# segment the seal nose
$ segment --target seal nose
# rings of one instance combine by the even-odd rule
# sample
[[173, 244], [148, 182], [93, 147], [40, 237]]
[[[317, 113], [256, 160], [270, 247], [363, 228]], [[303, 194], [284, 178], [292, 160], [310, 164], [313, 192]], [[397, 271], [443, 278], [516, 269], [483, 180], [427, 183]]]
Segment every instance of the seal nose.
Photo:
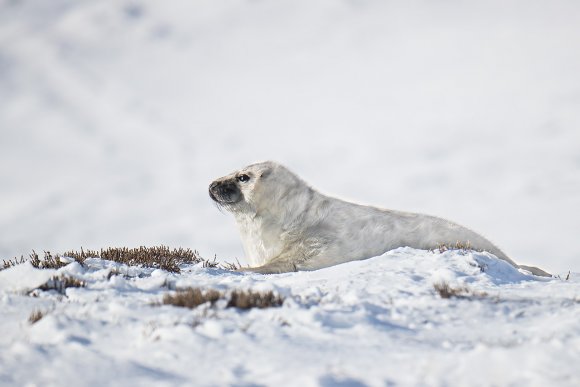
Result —
[[210, 192], [214, 192], [216, 188], [219, 184], [217, 181], [213, 181], [209, 186], [209, 190]]
[[228, 196], [228, 197], [237, 193], [237, 188], [235, 184], [229, 182], [225, 182], [220, 184], [219, 184], [215, 187], [214, 188], [214, 192], [217, 193], [222, 196]]
[[217, 187], [219, 186], [219, 182], [215, 181], [213, 181], [209, 186], [209, 194], [210, 196], [214, 201], [218, 199], [216, 199]]
[[241, 195], [239, 190], [235, 183], [231, 181], [227, 180], [216, 180], [210, 184], [209, 189], [209, 195], [214, 201], [219, 202], [233, 203], [238, 201]]

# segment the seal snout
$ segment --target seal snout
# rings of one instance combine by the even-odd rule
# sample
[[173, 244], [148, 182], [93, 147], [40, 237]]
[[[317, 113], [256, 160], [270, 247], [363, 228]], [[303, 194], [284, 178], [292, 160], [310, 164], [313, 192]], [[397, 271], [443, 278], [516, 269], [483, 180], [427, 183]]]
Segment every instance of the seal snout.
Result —
[[238, 187], [236, 183], [230, 180], [216, 180], [210, 184], [209, 189], [209, 194], [211, 198], [215, 201], [219, 203], [235, 203], [241, 200], [241, 192]]

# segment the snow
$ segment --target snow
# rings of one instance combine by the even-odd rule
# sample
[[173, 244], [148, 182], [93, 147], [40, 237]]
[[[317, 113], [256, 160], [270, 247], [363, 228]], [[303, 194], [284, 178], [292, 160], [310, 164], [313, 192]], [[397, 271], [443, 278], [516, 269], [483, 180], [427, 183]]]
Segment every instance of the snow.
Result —
[[203, 256], [245, 261], [232, 218], [220, 215], [206, 195], [209, 182], [251, 162], [270, 159], [282, 162], [323, 192], [363, 203], [405, 211], [422, 212], [454, 220], [485, 235], [518, 263], [538, 266], [556, 274], [578, 269], [580, 217], [580, 76], [580, 5], [575, 1], [440, 1], [388, 2], [376, 0], [300, 1], [199, 0], [153, 1], [53, 0], [43, 5], [31, 0], [0, 1], [0, 258], [10, 258], [35, 251], [63, 252], [70, 249], [149, 245], [187, 246], [199, 250]]
[[55, 275], [55, 271], [50, 269], [43, 270], [34, 268], [30, 262], [26, 262], [21, 265], [16, 266], [9, 271], [0, 271], [0, 291], [17, 291], [34, 290], [48, 281], [51, 277]]
[[[573, 273], [569, 280], [540, 278], [527, 275], [486, 253], [448, 251], [443, 253], [401, 248], [368, 260], [348, 263], [317, 271], [269, 275], [233, 272], [190, 265], [183, 266], [181, 274], [128, 266], [89, 258], [84, 267], [74, 262], [56, 271], [86, 281], [86, 288], [66, 288], [66, 296], [53, 291], [27, 293], [29, 284], [0, 290], [0, 300], [2, 336], [0, 340], [0, 385], [297, 385], [306, 386], [363, 385], [373, 386], [394, 385], [578, 385], [580, 378], [576, 370], [580, 353], [580, 273]], [[212, 308], [205, 304], [193, 310], [160, 304], [163, 294], [191, 286], [224, 290], [233, 289], [272, 290], [286, 298], [283, 307], [243, 311], [218, 305]], [[444, 280], [454, 287], [467, 286], [476, 297], [442, 299], [432, 286]], [[39, 270], [25, 264], [0, 271], [3, 280], [37, 276]], [[33, 325], [27, 321], [29, 314], [37, 309], [47, 314]], [[125, 275], [108, 277], [112, 266]]]
[[[0, 272], [0, 385], [526, 385], [580, 385], [575, 367], [580, 361], [579, 317], [580, 197], [580, 2], [567, 0], [385, 2], [378, 0], [185, 1], [0, 0], [0, 259], [43, 250], [62, 253], [70, 249], [152, 245], [195, 248], [206, 258], [245, 262], [233, 219], [218, 212], [206, 193], [210, 181], [252, 162], [269, 159], [283, 163], [323, 192], [362, 203], [446, 217], [482, 233], [520, 264], [535, 265], [569, 280], [531, 278], [487, 254], [400, 249], [375, 258], [316, 271], [264, 276], [190, 266], [179, 274], [88, 259], [86, 268], [74, 262], [54, 272], [24, 264]], [[244, 312], [228, 309], [186, 309], [152, 305], [171, 289], [188, 286], [274, 290], [287, 298], [284, 307]], [[68, 288], [65, 295], [32, 290], [59, 272], [87, 281], [87, 288]], [[442, 281], [488, 295], [481, 298], [440, 299], [432, 287]], [[27, 319], [35, 309], [48, 314], [32, 326]]]

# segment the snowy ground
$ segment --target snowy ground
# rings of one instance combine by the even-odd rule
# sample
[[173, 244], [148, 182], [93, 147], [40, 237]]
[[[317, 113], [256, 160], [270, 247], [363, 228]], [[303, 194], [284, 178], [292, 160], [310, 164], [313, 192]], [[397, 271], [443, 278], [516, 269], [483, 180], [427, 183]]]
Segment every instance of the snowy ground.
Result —
[[[36, 251], [164, 244], [199, 249], [203, 257], [245, 261], [232, 218], [219, 213], [207, 195], [209, 181], [251, 162], [267, 159], [283, 162], [322, 192], [367, 204], [446, 217], [486, 235], [518, 263], [534, 265], [562, 276], [580, 271], [580, 2], [572, 0], [461, 1], [303, 0], [178, 0], [167, 2], [148, 0], [0, 0], [0, 259]], [[580, 362], [580, 281], [576, 273], [568, 281], [531, 279], [495, 263], [483, 274], [472, 262], [489, 258], [399, 250], [385, 256], [308, 273], [264, 276], [190, 267], [179, 275], [145, 269], [125, 268], [133, 278], [107, 277], [110, 264], [93, 260], [87, 269], [72, 264], [61, 270], [88, 281], [87, 289], [68, 289], [66, 297], [40, 292], [36, 298], [25, 294], [52, 274], [23, 265], [0, 273], [0, 385], [224, 385], [556, 385], [579, 385], [577, 366]], [[182, 285], [276, 289], [288, 299], [282, 308], [246, 312], [194, 310], [150, 306], [167, 292], [166, 282]], [[432, 281], [467, 282], [474, 291], [489, 293], [483, 299], [441, 299], [433, 292]], [[39, 309], [49, 313], [33, 326], [27, 322], [31, 311]]]
[[[132, 268], [97, 259], [88, 260], [85, 268], [74, 262], [58, 271], [88, 282], [86, 288], [67, 288], [65, 297], [53, 291], [25, 294], [55, 274], [52, 270], [36, 270], [26, 263], [0, 272], [0, 307], [2, 311], [0, 345], [0, 385], [208, 385], [383, 386], [387, 385], [464, 386], [577, 386], [580, 380], [577, 370], [580, 352], [580, 274], [573, 274], [569, 280], [532, 278], [485, 253], [431, 252], [402, 248], [365, 261], [353, 262], [321, 270], [267, 276], [188, 266], [178, 275], [159, 270]], [[231, 289], [274, 290], [286, 298], [283, 307], [248, 311], [202, 306], [192, 310], [170, 306], [155, 306], [165, 292], [173, 292], [166, 287], [179, 288], [192, 286]], [[454, 287], [468, 286], [474, 297], [442, 299], [432, 286], [443, 281]], [[32, 325], [27, 318], [36, 309], [48, 314]], [[114, 267], [126, 275], [107, 277]]]
[[580, 3], [574, 0], [468, 1], [295, 0], [267, 1], [233, 0], [178, 0], [174, 1], [106, 0], [0, 0], [0, 257], [11, 258], [34, 249], [63, 252], [69, 249], [166, 244], [198, 249], [204, 256], [243, 260], [241, 247], [231, 218], [219, 214], [206, 195], [210, 180], [255, 161], [273, 159], [282, 162], [325, 193], [383, 207], [442, 216], [463, 224], [487, 236], [517, 262], [537, 265], [557, 274], [579, 269], [580, 249], [580, 62]]

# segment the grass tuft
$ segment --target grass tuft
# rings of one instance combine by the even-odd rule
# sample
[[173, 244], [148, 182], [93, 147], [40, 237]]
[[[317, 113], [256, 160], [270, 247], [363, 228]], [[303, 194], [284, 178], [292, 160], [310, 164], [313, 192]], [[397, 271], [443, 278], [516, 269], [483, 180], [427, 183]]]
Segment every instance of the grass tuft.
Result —
[[28, 260], [35, 268], [46, 269], [57, 269], [63, 267], [68, 263], [60, 260], [60, 255], [53, 256], [49, 251], [44, 251], [44, 255], [41, 259], [38, 254], [33, 250], [28, 259], [26, 259], [22, 256], [19, 258], [15, 258], [11, 260], [3, 260], [3, 269], [4, 269], [24, 263]]
[[54, 290], [61, 294], [65, 294], [67, 288], [76, 287], [76, 288], [81, 287], [85, 287], [86, 283], [85, 282], [72, 277], [62, 275], [60, 276], [55, 276], [49, 279], [45, 284], [41, 285], [38, 289], [43, 291]]
[[72, 258], [76, 261], [82, 265], [83, 265], [85, 260], [88, 258], [100, 258], [100, 256], [99, 252], [90, 249], [85, 251], [81, 246], [81, 248], [80, 252], [72, 250], [65, 252], [62, 256]]
[[275, 295], [272, 291], [264, 292], [234, 290], [230, 295], [230, 298], [227, 307], [233, 307], [243, 309], [259, 308], [259, 309], [271, 307], [280, 307], [283, 303], [283, 299], [279, 295]]
[[11, 260], [3, 260], [3, 262], [2, 269], [6, 269], [17, 265], [25, 263], [28, 260], [23, 257], [25, 256], [22, 256], [19, 258], [16, 257]]
[[236, 257], [236, 262], [225, 262], [221, 264], [221, 267], [226, 270], [234, 271], [238, 271], [242, 266], [237, 258]]
[[465, 285], [456, 287], [452, 287], [449, 283], [443, 281], [432, 285], [441, 298], [447, 299], [452, 298], [461, 298], [468, 299], [479, 298], [483, 298], [487, 296], [487, 293], [483, 292], [475, 292]]
[[162, 303], [165, 305], [172, 305], [180, 307], [184, 307], [192, 309], [198, 306], [209, 302], [212, 305], [224, 296], [221, 292], [212, 289], [205, 291], [205, 292], [198, 288], [188, 288], [183, 290], [178, 290], [174, 295], [168, 294], [164, 295]]
[[459, 287], [453, 288], [449, 283], [445, 282], [440, 282], [433, 285], [434, 289], [437, 291], [441, 298], [448, 299], [454, 297], [458, 297], [463, 296], [468, 293], [468, 289], [465, 287]]
[[226, 307], [230, 308], [232, 307], [242, 309], [277, 307], [282, 306], [284, 299], [278, 295], [275, 295], [272, 291], [264, 292], [259, 292], [248, 290], [237, 290], [227, 293], [211, 289], [203, 291], [199, 288], [189, 288], [178, 290], [174, 295], [167, 294], [163, 297], [162, 304], [189, 308], [192, 309], [200, 305], [208, 303], [212, 306], [218, 301], [222, 299], [227, 301]]
[[61, 255], [53, 255], [47, 251], [44, 252], [44, 257], [40, 258], [34, 250], [27, 260], [23, 256], [9, 260], [3, 260], [3, 267], [0, 269], [5, 269], [29, 261], [34, 267], [43, 269], [48, 268], [58, 269], [69, 263], [60, 260], [61, 256], [71, 258], [83, 265], [87, 258], [98, 258], [112, 261], [130, 266], [139, 266], [162, 269], [171, 272], [180, 273], [180, 264], [192, 264], [203, 263], [204, 267], [214, 268], [219, 265], [215, 257], [212, 261], [202, 258], [197, 251], [186, 248], [178, 248], [170, 249], [169, 247], [161, 245], [162, 246], [130, 248], [125, 247], [101, 249], [100, 251], [89, 250], [85, 250], [81, 248], [80, 252], [71, 250]]
[[171, 272], [180, 273], [179, 264], [193, 264], [205, 261], [200, 257], [198, 252], [187, 249], [180, 248], [172, 250], [165, 246], [146, 247], [142, 246], [138, 248], [115, 248], [101, 249], [100, 258], [129, 265], [135, 265], [162, 269]]
[[447, 251], [458, 250], [464, 252], [476, 251], [480, 252], [481, 250], [474, 249], [472, 246], [470, 241], [463, 242], [459, 241], [456, 241], [455, 244], [451, 244], [451, 245], [443, 243], [438, 243], [436, 248], [430, 251], [432, 251], [442, 253]]
[[214, 256], [213, 260], [204, 260], [203, 263], [203, 267], [206, 268], [215, 268], [219, 266], [219, 262], [217, 262], [217, 256]]
[[43, 318], [45, 314], [41, 311], [40, 310], [36, 310], [32, 312], [29, 317], [28, 320], [30, 324], [33, 324], [37, 322]]

